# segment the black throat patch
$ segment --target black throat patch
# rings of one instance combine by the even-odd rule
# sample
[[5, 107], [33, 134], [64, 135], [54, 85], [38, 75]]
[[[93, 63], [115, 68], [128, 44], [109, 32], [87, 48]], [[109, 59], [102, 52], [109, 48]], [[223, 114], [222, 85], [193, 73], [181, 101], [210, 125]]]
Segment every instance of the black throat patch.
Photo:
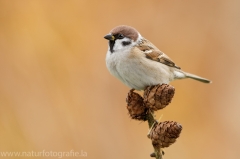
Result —
[[114, 52], [113, 48], [115, 43], [115, 40], [109, 40], [109, 42], [110, 52], [113, 53]]

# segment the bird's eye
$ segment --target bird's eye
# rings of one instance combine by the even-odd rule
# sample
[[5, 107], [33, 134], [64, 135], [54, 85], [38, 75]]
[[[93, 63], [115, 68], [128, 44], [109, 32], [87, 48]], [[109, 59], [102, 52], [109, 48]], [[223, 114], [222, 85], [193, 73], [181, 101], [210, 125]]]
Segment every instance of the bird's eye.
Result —
[[118, 34], [118, 39], [123, 39], [124, 37], [122, 34]]

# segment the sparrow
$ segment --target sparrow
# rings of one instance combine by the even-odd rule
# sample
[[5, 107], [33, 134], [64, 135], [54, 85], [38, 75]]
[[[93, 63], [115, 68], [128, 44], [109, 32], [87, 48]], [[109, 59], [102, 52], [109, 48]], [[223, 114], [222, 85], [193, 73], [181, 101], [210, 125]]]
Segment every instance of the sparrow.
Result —
[[175, 64], [171, 59], [148, 40], [141, 36], [141, 35], [135, 28], [128, 26], [124, 25], [120, 25], [112, 29], [104, 38], [109, 41], [108, 50], [106, 56], [106, 65], [110, 73], [121, 81], [126, 85], [131, 88], [137, 90], [144, 90], [148, 86], [160, 84], [168, 84], [172, 81], [178, 79], [182, 79], [189, 78], [205, 83], [211, 83], [211, 81], [193, 74], [182, 71], [180, 67]]

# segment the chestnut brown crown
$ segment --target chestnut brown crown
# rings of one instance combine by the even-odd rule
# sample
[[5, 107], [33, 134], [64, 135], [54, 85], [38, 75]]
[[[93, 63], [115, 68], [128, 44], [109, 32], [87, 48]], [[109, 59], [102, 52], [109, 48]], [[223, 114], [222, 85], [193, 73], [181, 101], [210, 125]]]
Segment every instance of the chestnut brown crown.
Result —
[[118, 26], [112, 29], [110, 32], [113, 36], [120, 34], [121, 34], [125, 37], [127, 37], [135, 41], [138, 39], [138, 35], [139, 35], [138, 31], [134, 28], [129, 26], [123, 25], [119, 25], [121, 26]]

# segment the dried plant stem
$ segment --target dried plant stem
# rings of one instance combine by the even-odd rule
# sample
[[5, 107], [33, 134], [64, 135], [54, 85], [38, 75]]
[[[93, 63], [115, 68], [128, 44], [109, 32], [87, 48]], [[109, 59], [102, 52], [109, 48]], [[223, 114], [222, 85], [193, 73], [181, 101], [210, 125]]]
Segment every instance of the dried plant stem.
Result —
[[[150, 131], [151, 131], [152, 127], [158, 122], [154, 119], [154, 117], [151, 111], [149, 111], [147, 117], [147, 119]], [[157, 147], [155, 147], [153, 145], [155, 156], [156, 159], [163, 159], [161, 151], [161, 149]]]
[[179, 123], [172, 121], [168, 121], [160, 122], [161, 116], [158, 121], [155, 119], [154, 112], [155, 111], [165, 108], [171, 101], [174, 95], [175, 90], [172, 86], [165, 84], [158, 85], [152, 86], [147, 87], [144, 91], [143, 97], [134, 91], [134, 89], [130, 90], [126, 98], [127, 106], [128, 111], [131, 118], [137, 120], [144, 121], [148, 121], [149, 130], [147, 136], [151, 140], [153, 148], [154, 148], [154, 152], [149, 155], [152, 157], [158, 159], [163, 159], [164, 152], [162, 149], [169, 146], [174, 143], [181, 133], [182, 127]]

